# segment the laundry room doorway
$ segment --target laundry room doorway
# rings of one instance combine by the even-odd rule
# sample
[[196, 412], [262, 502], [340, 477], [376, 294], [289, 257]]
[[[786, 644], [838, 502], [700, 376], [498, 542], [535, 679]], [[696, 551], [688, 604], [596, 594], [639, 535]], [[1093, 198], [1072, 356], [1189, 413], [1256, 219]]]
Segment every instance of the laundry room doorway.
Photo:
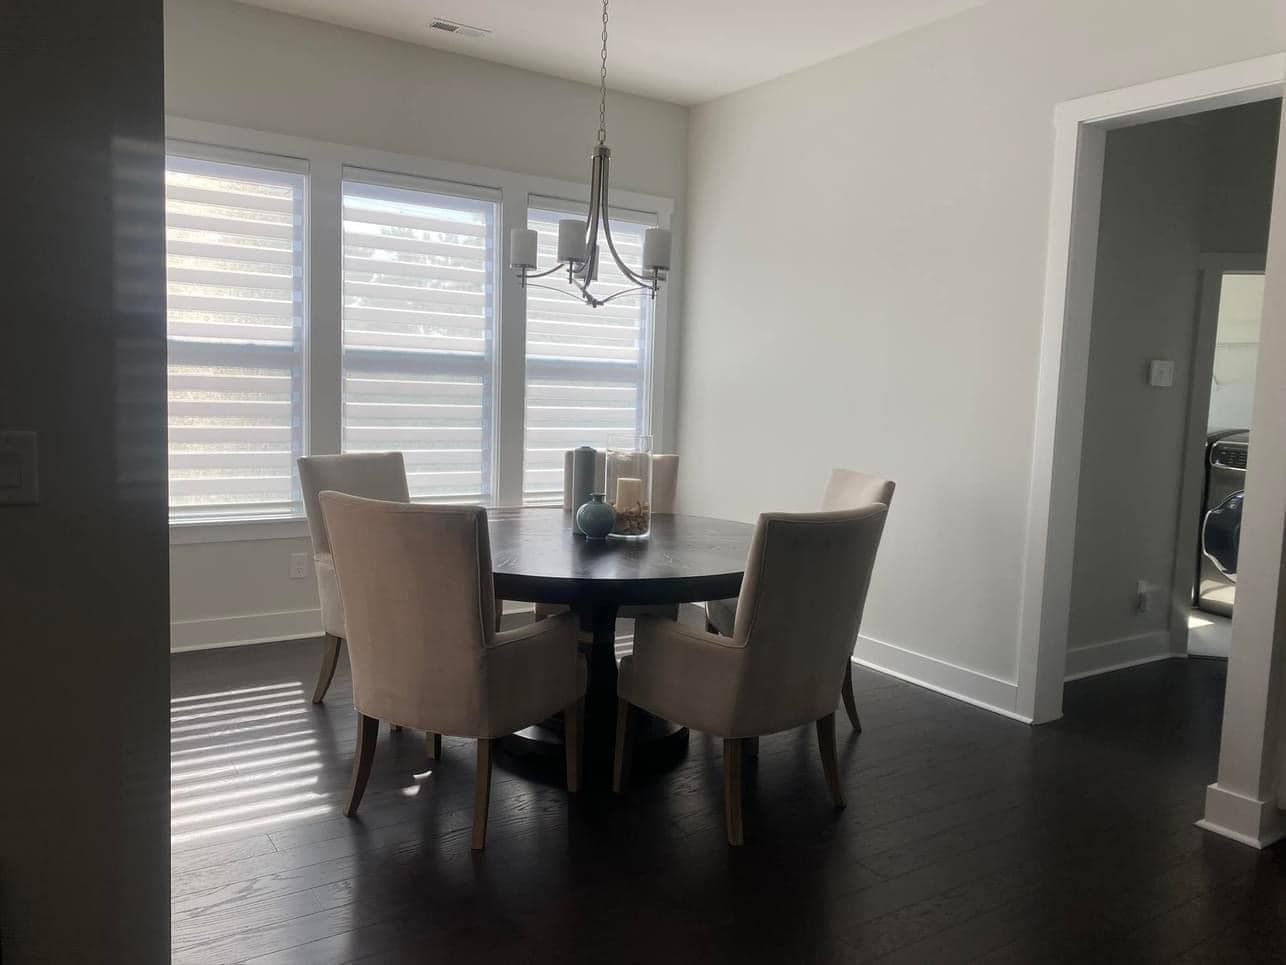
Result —
[[[1076, 507], [1065, 677], [1075, 679], [1188, 653], [1190, 630], [1197, 644], [1226, 628], [1235, 587], [1241, 499], [1248, 432], [1281, 106], [1279, 98], [1133, 125], [1106, 133]], [[1210, 444], [1211, 406], [1224, 420]], [[1202, 609], [1194, 610], [1199, 572], [1206, 591]], [[1208, 494], [1220, 496], [1216, 506], [1203, 505]], [[1211, 452], [1225, 461], [1209, 466]]]
[[[1185, 463], [1175, 575], [1174, 650], [1185, 649], [1189, 655], [1227, 659], [1231, 648], [1231, 620], [1235, 603], [1242, 510], [1250, 451], [1250, 431], [1264, 297], [1264, 257], [1256, 254], [1216, 253], [1203, 255], [1190, 396], [1188, 450]], [[1185, 628], [1182, 588], [1191, 577], [1192, 587]], [[1191, 561], [1183, 560], [1183, 546], [1192, 547]]]

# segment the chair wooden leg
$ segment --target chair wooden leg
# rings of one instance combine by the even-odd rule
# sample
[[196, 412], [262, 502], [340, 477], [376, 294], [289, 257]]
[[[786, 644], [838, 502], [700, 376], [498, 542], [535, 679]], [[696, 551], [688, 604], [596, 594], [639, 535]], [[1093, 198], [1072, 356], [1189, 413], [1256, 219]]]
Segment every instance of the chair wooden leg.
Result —
[[632, 761], [634, 719], [633, 708], [624, 698], [618, 700], [618, 710], [615, 737], [615, 749], [613, 773], [613, 791], [617, 794], [622, 794], [629, 778], [630, 765]]
[[817, 720], [816, 724], [821, 760], [834, 805], [838, 808], [844, 808], [846, 804], [839, 776], [835, 736], [835, 715], [832, 713]]
[[852, 673], [852, 664], [850, 660], [847, 665], [842, 688], [842, 699], [848, 717], [854, 731], [860, 733], [862, 729], [854, 695]]
[[742, 761], [744, 746], [744, 741], [740, 739], [723, 739], [725, 818], [727, 838], [730, 845], [741, 846], [744, 841], [742, 814]]
[[348, 800], [344, 812], [349, 818], [355, 814], [363, 796], [369, 778], [379, 731], [379, 723], [378, 719], [359, 714], [357, 742]]
[[317, 704], [321, 703], [331, 683], [336, 670], [343, 641], [340, 637], [325, 633], [322, 646], [322, 658], [317, 681], [312, 698], [312, 703]]
[[572, 793], [579, 791], [583, 749], [583, 699], [579, 699], [563, 711], [567, 790]]
[[426, 751], [428, 759], [436, 761], [441, 759], [442, 749], [442, 734], [431, 732], [426, 732]]
[[488, 820], [492, 762], [492, 739], [480, 738], [477, 742], [477, 767], [475, 783], [473, 826], [471, 847], [473, 851], [481, 851], [485, 848]]

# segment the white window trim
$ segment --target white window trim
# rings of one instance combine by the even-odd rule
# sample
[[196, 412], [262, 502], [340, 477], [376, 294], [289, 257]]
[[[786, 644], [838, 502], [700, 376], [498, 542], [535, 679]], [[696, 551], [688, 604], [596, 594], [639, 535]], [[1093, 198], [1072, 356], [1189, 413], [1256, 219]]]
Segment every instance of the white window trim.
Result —
[[[312, 454], [340, 452], [342, 403], [341, 332], [342, 276], [338, 254], [342, 249], [341, 186], [345, 167], [395, 182], [398, 176], [441, 182], [443, 193], [494, 189], [500, 197], [500, 243], [506, 247], [509, 229], [526, 226], [529, 201], [587, 196], [587, 184], [199, 121], [173, 116], [167, 118], [167, 138], [179, 152], [199, 150], [211, 159], [262, 156], [300, 159], [309, 173], [309, 218], [305, 246], [310, 255], [306, 297], [309, 323], [305, 338], [305, 450]], [[525, 296], [513, 271], [501, 271], [499, 323], [495, 363], [500, 373], [493, 444], [496, 480], [494, 499], [497, 505], [522, 506], [525, 399]], [[657, 450], [667, 451], [674, 443], [666, 434], [673, 407], [673, 390], [667, 369], [670, 339], [667, 284], [658, 295], [654, 309], [651, 352], [652, 378], [649, 421]], [[233, 518], [171, 523], [172, 541], [175, 545], [228, 539], [288, 537], [240, 535], [237, 531], [307, 535], [299, 517], [259, 519]], [[672, 227], [674, 199], [613, 188], [610, 202], [624, 214], [655, 216], [659, 227]], [[329, 250], [337, 253], [333, 260], [324, 256]]]

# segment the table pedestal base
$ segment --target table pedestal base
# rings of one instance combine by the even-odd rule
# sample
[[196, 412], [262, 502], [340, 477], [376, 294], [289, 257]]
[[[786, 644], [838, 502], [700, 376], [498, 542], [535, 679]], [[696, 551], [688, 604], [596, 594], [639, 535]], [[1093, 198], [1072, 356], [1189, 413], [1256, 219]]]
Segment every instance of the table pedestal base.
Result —
[[[593, 784], [610, 784], [614, 748], [617, 705], [615, 643], [616, 605], [599, 604], [577, 609], [581, 621], [580, 648], [588, 663], [588, 683], [585, 700], [584, 750], [586, 779]], [[688, 746], [688, 729], [637, 710], [635, 718], [633, 768], [644, 770], [671, 766], [681, 760]], [[503, 738], [500, 746], [508, 753], [535, 764], [542, 759], [549, 759], [551, 767], [562, 767], [564, 753], [562, 720], [555, 718]]]

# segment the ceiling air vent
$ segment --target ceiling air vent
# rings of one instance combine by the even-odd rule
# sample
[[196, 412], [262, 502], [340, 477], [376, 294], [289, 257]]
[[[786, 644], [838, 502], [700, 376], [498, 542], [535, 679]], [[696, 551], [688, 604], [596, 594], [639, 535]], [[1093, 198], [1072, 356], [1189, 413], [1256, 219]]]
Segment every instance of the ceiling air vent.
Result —
[[433, 18], [429, 25], [431, 29], [473, 39], [481, 39], [490, 36], [492, 31], [486, 29], [457, 22], [442, 18]]

